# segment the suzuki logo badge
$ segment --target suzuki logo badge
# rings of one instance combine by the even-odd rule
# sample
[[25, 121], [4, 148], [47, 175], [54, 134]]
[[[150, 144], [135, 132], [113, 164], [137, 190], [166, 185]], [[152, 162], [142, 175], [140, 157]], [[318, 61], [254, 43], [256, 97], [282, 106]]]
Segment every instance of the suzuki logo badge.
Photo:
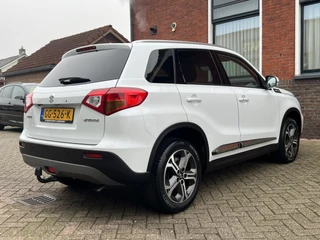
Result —
[[52, 94], [49, 98], [49, 102], [52, 103], [53, 103], [54, 99], [54, 96]]

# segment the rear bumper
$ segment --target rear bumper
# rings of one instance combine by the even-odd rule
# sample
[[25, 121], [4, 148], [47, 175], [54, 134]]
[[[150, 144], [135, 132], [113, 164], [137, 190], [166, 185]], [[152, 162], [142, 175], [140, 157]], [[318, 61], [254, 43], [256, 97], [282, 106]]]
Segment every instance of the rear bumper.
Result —
[[[132, 171], [124, 161], [120, 157], [115, 154], [110, 152], [94, 151], [94, 153], [99, 153], [103, 157], [98, 159], [94, 158], [89, 158], [85, 157], [84, 153], [93, 153], [89, 150], [65, 148], [31, 143], [20, 141], [20, 153], [21, 151], [25, 163], [33, 167], [40, 167], [48, 173], [60, 177], [69, 177], [83, 180], [99, 184], [110, 185], [133, 184], [140, 184], [148, 180], [149, 176], [149, 172], [139, 173]], [[49, 173], [47, 169], [49, 167], [54, 167], [56, 174]]]

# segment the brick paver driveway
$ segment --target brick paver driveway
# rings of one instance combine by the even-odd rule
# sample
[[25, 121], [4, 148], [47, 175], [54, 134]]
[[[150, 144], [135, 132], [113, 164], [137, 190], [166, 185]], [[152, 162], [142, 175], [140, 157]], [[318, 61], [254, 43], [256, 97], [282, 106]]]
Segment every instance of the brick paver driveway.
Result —
[[[0, 132], [0, 239], [154, 239], [300, 239], [320, 239], [320, 141], [302, 141], [298, 159], [292, 164], [284, 165], [268, 162], [261, 159], [244, 163], [205, 175], [201, 185], [199, 193], [194, 203], [189, 209], [182, 213], [174, 215], [165, 215], [159, 214], [146, 207], [134, 188], [110, 189], [99, 192], [91, 190], [74, 190], [57, 183], [40, 184], [34, 176], [34, 170], [23, 163], [18, 147], [18, 138], [21, 130], [10, 128]], [[36, 197], [45, 194], [58, 198], [55, 202], [31, 206], [20, 203], [19, 201], [31, 197]]]

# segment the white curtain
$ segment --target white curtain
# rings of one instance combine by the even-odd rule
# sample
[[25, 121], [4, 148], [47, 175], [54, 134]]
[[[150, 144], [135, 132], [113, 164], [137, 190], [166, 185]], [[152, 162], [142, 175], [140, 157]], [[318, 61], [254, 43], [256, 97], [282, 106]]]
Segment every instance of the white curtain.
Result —
[[259, 33], [259, 18], [257, 15], [256, 17], [252, 17], [233, 21], [220, 24], [216, 24], [215, 33], [215, 44], [229, 48], [241, 54], [248, 60], [259, 70], [259, 48], [260, 44]]
[[303, 49], [303, 70], [307, 70], [320, 69], [320, 3], [315, 4], [304, 6], [304, 33], [303, 40], [304, 44]]

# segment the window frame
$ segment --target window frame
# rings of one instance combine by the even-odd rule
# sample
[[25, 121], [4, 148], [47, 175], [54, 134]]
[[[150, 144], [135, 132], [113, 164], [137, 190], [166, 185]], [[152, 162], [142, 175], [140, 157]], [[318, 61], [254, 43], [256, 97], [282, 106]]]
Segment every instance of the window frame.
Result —
[[304, 64], [303, 57], [304, 59], [304, 8], [305, 6], [309, 6], [315, 4], [320, 4], [320, 0], [300, 0], [300, 7], [301, 5], [300, 12], [301, 10], [300, 19], [300, 25], [301, 29], [300, 40], [300, 69], [302, 70], [300, 70], [302, 74], [305, 73], [316, 73], [320, 72], [320, 66], [318, 69], [314, 69], [304, 70], [303, 66]]
[[[232, 87], [238, 87], [252, 89], [267, 89], [266, 83], [263, 79], [259, 72], [258, 72], [252, 67], [243, 59], [231, 53], [215, 50], [211, 51], [216, 55], [217, 63], [220, 72], [220, 76], [222, 76], [222, 77], [227, 84], [225, 85]], [[253, 73], [257, 76], [259, 84], [259, 86], [257, 87], [249, 87], [232, 85], [227, 73], [226, 73], [225, 69], [222, 64], [219, 57], [218, 58], [218, 54], [222, 54], [223, 55], [231, 57], [229, 58], [234, 58], [242, 63], [244, 63], [243, 64], [248, 72], [252, 72]]]

